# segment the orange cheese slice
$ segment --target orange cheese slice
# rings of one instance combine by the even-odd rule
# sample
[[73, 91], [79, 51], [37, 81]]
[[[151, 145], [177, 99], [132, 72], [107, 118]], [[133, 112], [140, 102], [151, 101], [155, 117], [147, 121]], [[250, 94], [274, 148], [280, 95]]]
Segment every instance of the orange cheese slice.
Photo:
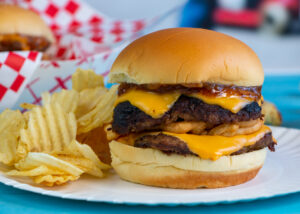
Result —
[[[131, 90], [126, 93], [119, 96], [116, 101], [115, 106], [122, 102], [128, 101], [134, 106], [135, 106], [147, 114], [154, 118], [158, 118], [168, 111], [180, 96], [180, 93], [172, 93], [162, 94], [156, 93], [140, 90]], [[235, 114], [248, 104], [253, 101], [248, 99], [237, 97], [212, 97], [203, 95], [203, 94], [198, 93], [196, 94], [191, 94], [187, 96], [195, 97], [203, 101], [208, 104], [218, 105], [225, 109], [229, 110]]]
[[263, 137], [266, 133], [271, 132], [270, 127], [264, 126], [259, 130], [251, 134], [247, 135], [237, 135], [232, 137], [218, 136], [201, 135], [187, 134], [178, 134], [167, 132], [163, 132], [163, 134], [173, 136], [185, 142], [190, 150], [201, 158], [206, 159], [216, 160], [222, 156], [229, 155], [237, 151], [246, 146], [249, 146], [254, 144]]
[[135, 106], [147, 114], [154, 118], [159, 118], [164, 115], [165, 111], [166, 113], [176, 101], [179, 97], [180, 95], [179, 93], [175, 93], [161, 94], [145, 91], [139, 90], [130, 90], [130, 91], [120, 96], [116, 101], [115, 105], [116, 105], [122, 102], [128, 101], [132, 104], [131, 105]]
[[195, 97], [199, 99], [208, 104], [214, 105], [218, 105], [225, 109], [229, 110], [234, 113], [236, 113], [238, 112], [248, 104], [252, 102], [252, 100], [250, 100], [234, 96], [230, 97], [213, 97], [202, 95], [204, 94], [196, 93], [198, 94], [193, 94], [189, 96]]

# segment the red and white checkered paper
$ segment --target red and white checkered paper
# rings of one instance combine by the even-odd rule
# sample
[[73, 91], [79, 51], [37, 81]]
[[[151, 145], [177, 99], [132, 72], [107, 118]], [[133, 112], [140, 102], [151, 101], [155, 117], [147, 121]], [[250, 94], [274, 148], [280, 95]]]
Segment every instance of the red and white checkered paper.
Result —
[[[22, 52], [0, 53], [0, 63], [5, 65], [0, 68], [0, 110], [9, 107], [17, 106], [23, 102], [27, 102], [39, 104], [41, 92], [46, 91], [54, 92], [57, 90], [70, 87], [70, 81], [72, 73], [79, 67], [93, 69], [100, 74], [107, 75], [113, 61], [120, 51], [131, 41], [142, 34], [143, 30], [159, 20], [160, 17], [154, 17], [150, 19], [130, 20], [118, 20], [107, 16], [94, 9], [80, 0], [0, 0], [0, 3], [16, 4], [25, 8], [31, 9], [40, 15], [51, 28], [58, 42], [48, 50], [53, 59], [49, 61], [40, 61], [41, 54], [37, 54], [36, 61], [31, 61], [29, 56], [30, 52]], [[19, 72], [15, 71], [10, 67], [4, 64], [11, 54], [22, 56], [25, 60], [21, 67]]]
[[83, 2], [76, 0], [0, 0], [0, 3], [6, 3], [15, 4], [34, 11], [42, 17], [52, 30], [58, 43], [50, 49], [50, 53], [55, 60], [68, 60], [88, 57], [109, 50], [113, 46], [127, 39], [134, 37], [139, 32], [154, 21], [154, 19], [128, 20], [120, 20], [111, 18], [95, 10]]
[[26, 84], [39, 64], [42, 54], [37, 52], [31, 51], [22, 51], [18, 52], [4, 52], [0, 53], [0, 109], [8, 108], [12, 106], [18, 99]]

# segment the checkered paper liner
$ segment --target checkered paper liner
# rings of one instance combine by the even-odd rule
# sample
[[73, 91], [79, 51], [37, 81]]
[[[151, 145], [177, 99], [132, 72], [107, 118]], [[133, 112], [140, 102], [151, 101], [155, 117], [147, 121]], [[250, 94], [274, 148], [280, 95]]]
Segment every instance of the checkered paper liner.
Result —
[[151, 23], [153, 23], [154, 19], [124, 20], [115, 19], [107, 16], [97, 11], [82, 1], [76, 0], [0, 0], [0, 3], [16, 4], [36, 12], [48, 25], [52, 30], [56, 38], [57, 43], [50, 50], [49, 54], [56, 60], [69, 60], [87, 57], [106, 51], [121, 42], [133, 37]]
[[[97, 11], [82, 1], [78, 0], [0, 0], [0, 3], [16, 4], [25, 8], [31, 9], [41, 16], [52, 30], [56, 38], [57, 43], [51, 47], [47, 53], [52, 56], [52, 60], [46, 61], [41, 61], [41, 53], [37, 54], [37, 58], [34, 62], [28, 59], [29, 52], [12, 52], [9, 54], [14, 54], [25, 57], [26, 63], [20, 68], [22, 71], [19, 76], [13, 73], [8, 75], [5, 69], [12, 69], [6, 65], [0, 68], [0, 111], [6, 108], [16, 106], [23, 102], [39, 104], [41, 92], [46, 91], [52, 92], [64, 88], [69, 88], [72, 73], [79, 67], [84, 68], [92, 68], [98, 73], [106, 76], [112, 63], [120, 51], [132, 40], [143, 34], [144, 30], [156, 23], [167, 14], [148, 19], [130, 20], [120, 20], [109, 17]], [[0, 55], [0, 62], [5, 64], [9, 53], [4, 53]], [[18, 90], [15, 90], [14, 81], [19, 82]], [[17, 78], [17, 80], [14, 79], [12, 74]], [[175, 9], [173, 7], [168, 13]], [[29, 67], [25, 65], [32, 63]], [[1, 99], [1, 93], [4, 94]]]
[[45, 64], [42, 63], [40, 67], [36, 70], [31, 79], [26, 86], [21, 96], [18, 100], [15, 105], [16, 109], [21, 103], [27, 102], [35, 104], [41, 104], [41, 92], [48, 91], [51, 93], [59, 91], [62, 89], [67, 89], [71, 88], [71, 77], [75, 70], [79, 67], [83, 69], [92, 69], [96, 71], [96, 73], [102, 74], [106, 78], [109, 72], [109, 68], [110, 68], [114, 60], [121, 50], [127, 43], [113, 50], [95, 56], [80, 60], [59, 62], [55, 61]]
[[42, 54], [37, 52], [31, 51], [21, 51], [19, 52], [4, 52], [0, 53], [0, 109], [4, 109], [13, 106], [18, 99], [26, 84], [29, 80], [33, 73], [35, 71], [39, 64]]

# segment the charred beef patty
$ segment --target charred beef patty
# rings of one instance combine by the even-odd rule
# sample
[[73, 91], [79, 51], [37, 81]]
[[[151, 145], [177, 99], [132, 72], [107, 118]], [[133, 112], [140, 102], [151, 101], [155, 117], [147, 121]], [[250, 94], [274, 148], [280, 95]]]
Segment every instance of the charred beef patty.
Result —
[[[177, 138], [176, 137], [163, 134], [159, 133], [161, 134], [155, 135], [145, 135], [137, 139], [134, 144], [135, 147], [144, 148], [151, 148], [159, 150], [165, 153], [170, 154], [174, 153], [182, 155], [197, 155], [192, 152], [189, 149], [186, 143]], [[232, 155], [238, 155], [262, 149], [263, 148], [268, 147], [271, 151], [275, 151], [275, 142], [273, 142], [272, 135], [271, 133], [268, 133], [254, 144], [250, 146], [243, 147], [243, 148], [231, 154]]]
[[0, 51], [11, 51], [26, 50], [45, 51], [51, 44], [46, 38], [37, 36], [19, 35], [15, 35], [20, 38], [22, 38], [20, 40], [6, 39], [0, 40]]
[[212, 125], [213, 126], [226, 123], [232, 123], [236, 122], [254, 120], [259, 118], [262, 116], [260, 107], [257, 102], [253, 102], [247, 105], [236, 114], [217, 105], [213, 105], [207, 104], [199, 99], [182, 95], [174, 104], [171, 109], [164, 114], [161, 118], [153, 118], [142, 111], [138, 108], [132, 105], [128, 101], [120, 103], [116, 106], [114, 110], [112, 127], [113, 131], [121, 135], [125, 135], [132, 133], [141, 132], [147, 130], [159, 130], [159, 126], [169, 124], [178, 121], [203, 121]]

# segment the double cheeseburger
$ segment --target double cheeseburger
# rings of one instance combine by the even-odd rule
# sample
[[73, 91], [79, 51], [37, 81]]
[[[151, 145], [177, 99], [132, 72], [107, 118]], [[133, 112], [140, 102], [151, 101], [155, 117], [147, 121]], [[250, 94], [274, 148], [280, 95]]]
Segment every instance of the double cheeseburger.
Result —
[[153, 186], [175, 188], [217, 188], [241, 184], [254, 178], [264, 164], [268, 148], [273, 152], [275, 143], [270, 128], [264, 125], [261, 110], [262, 99], [261, 92], [264, 76], [262, 65], [256, 54], [246, 45], [240, 41], [224, 34], [208, 30], [187, 28], [175, 28], [154, 32], [138, 39], [125, 48], [117, 58], [112, 67], [110, 75], [110, 82], [119, 83], [118, 92], [118, 97], [115, 104], [111, 129], [115, 136], [110, 145], [112, 160], [112, 166], [121, 178], [133, 182]]
[[54, 37], [51, 31], [43, 20], [35, 13], [29, 10], [24, 9], [16, 6], [10, 5], [0, 4], [0, 51], [19, 51], [25, 50], [46, 51], [49, 46], [55, 41]]

